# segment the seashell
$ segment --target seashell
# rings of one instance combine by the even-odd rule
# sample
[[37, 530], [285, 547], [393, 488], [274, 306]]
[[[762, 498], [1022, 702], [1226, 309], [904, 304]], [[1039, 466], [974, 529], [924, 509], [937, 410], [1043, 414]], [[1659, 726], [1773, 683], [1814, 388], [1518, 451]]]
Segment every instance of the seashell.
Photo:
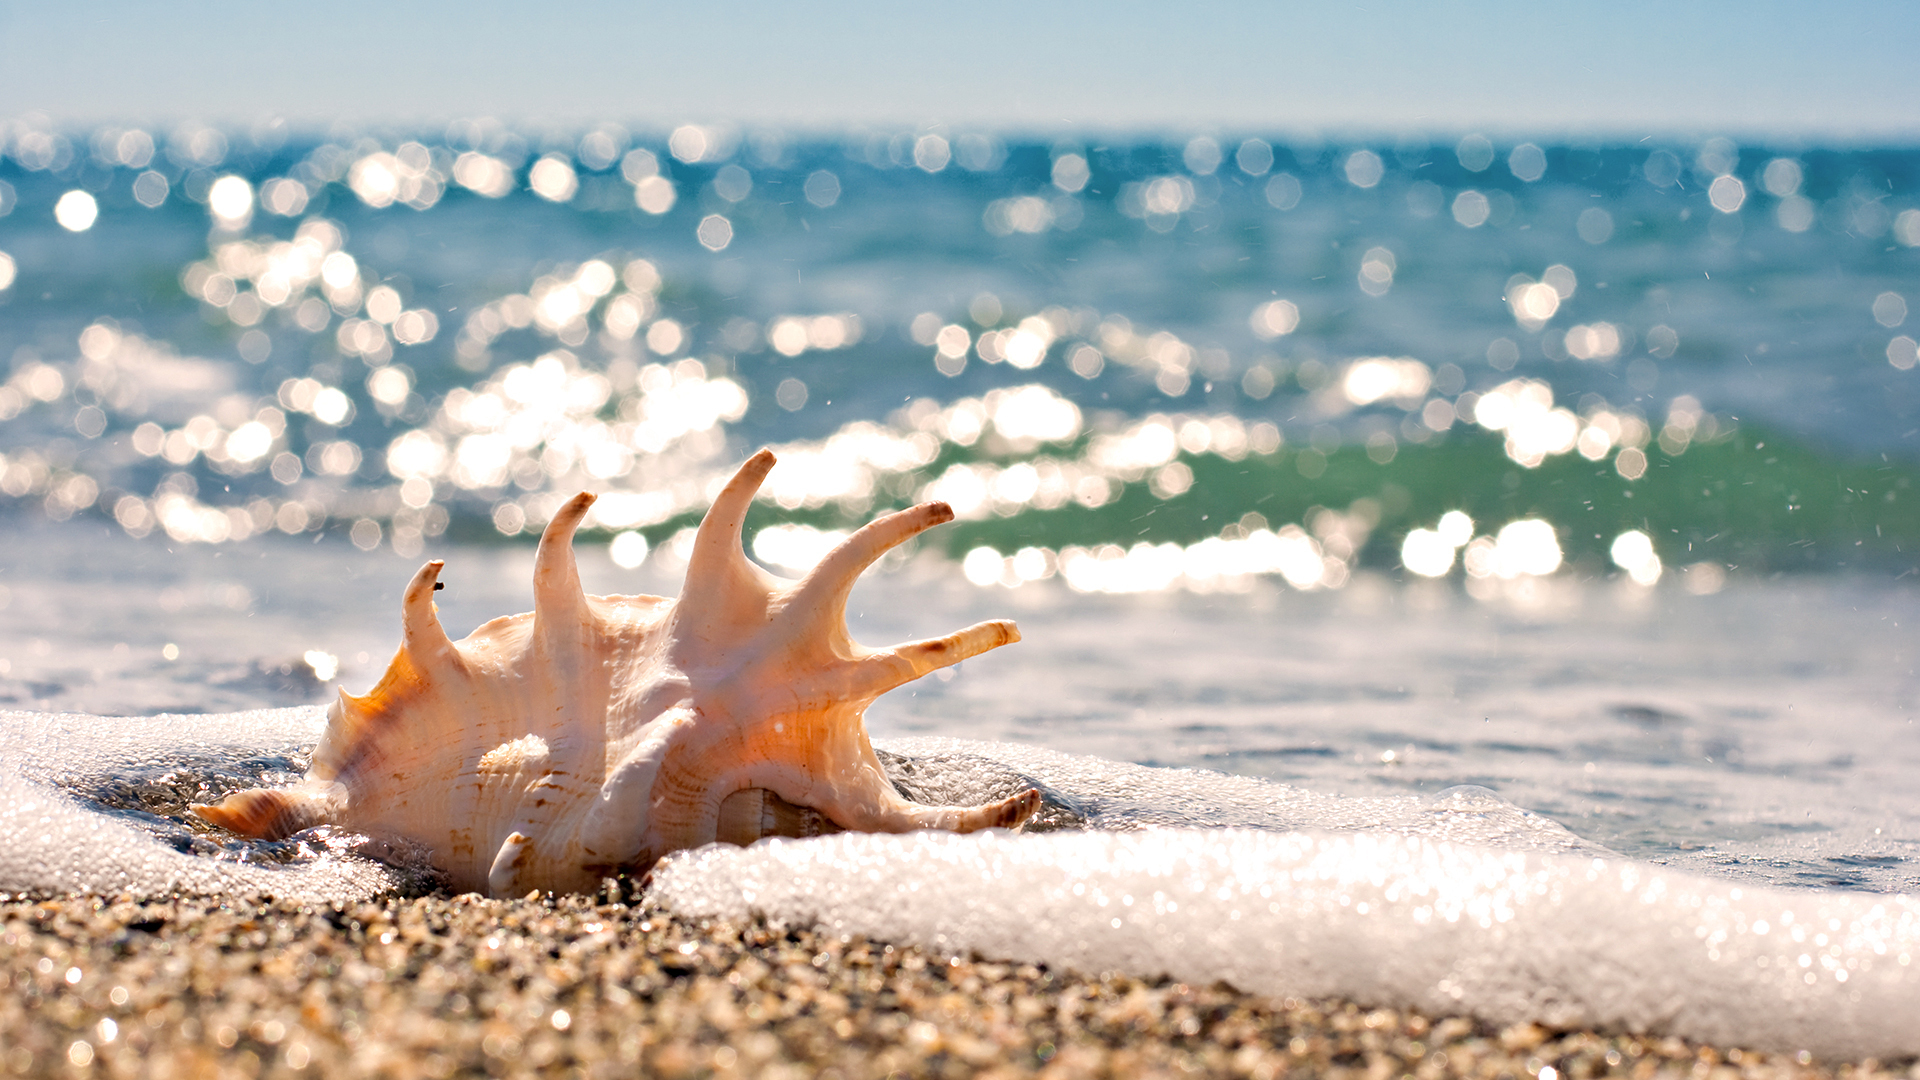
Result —
[[856, 577], [886, 551], [953, 516], [946, 504], [929, 503], [878, 518], [848, 537], [798, 583], [777, 579], [747, 560], [740, 542], [746, 511], [776, 458], [765, 449], [749, 460], [720, 492], [698, 529], [681, 597], [585, 595], [578, 576], [571, 538], [595, 496], [581, 492], [554, 515], [538, 544], [533, 612], [491, 620], [457, 643], [442, 630], [432, 599], [442, 562], [431, 561], [414, 576], [403, 599], [403, 642], [381, 681], [363, 698], [340, 693], [305, 779], [289, 788], [246, 790], [192, 810], [208, 822], [254, 837], [279, 838], [324, 822], [424, 846], [451, 886], [507, 898], [534, 890], [590, 892], [609, 874], [642, 872], [668, 852], [710, 843], [848, 830], [882, 832], [1018, 827], [1041, 806], [1037, 790], [981, 806], [932, 806], [906, 801], [886, 779], [863, 725], [864, 709], [887, 690], [1019, 638], [1013, 622], [990, 620], [943, 637], [874, 650], [852, 641], [843, 614]]

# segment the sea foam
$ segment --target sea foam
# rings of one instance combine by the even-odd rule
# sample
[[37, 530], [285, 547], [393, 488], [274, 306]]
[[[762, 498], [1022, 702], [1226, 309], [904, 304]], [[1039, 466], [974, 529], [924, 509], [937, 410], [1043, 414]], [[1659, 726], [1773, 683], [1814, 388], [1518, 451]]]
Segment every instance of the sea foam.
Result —
[[[1844, 1058], [1920, 1054], [1920, 901], [1905, 895], [1757, 887], [1625, 859], [1480, 788], [1453, 788], [1434, 797], [1349, 798], [1208, 771], [1146, 767], [1004, 743], [914, 737], [877, 743], [893, 778], [913, 798], [970, 802], [1033, 784], [1047, 797], [1040, 833], [854, 835], [703, 848], [667, 858], [653, 874], [653, 901], [690, 917], [765, 918], [947, 951], [1232, 986], [1275, 996], [1329, 997], [1515, 1022], [1633, 1031]], [[310, 708], [127, 719], [0, 712], [0, 892], [266, 894], [326, 902], [422, 888], [427, 879], [403, 866], [375, 861], [350, 838], [319, 838], [261, 859], [244, 841], [213, 843], [161, 812], [140, 811], [140, 795], [272, 781], [319, 735], [322, 711]]]
[[745, 849], [709, 847], [671, 857], [655, 874], [656, 896], [671, 910], [698, 916], [767, 918], [945, 951], [1233, 986], [1275, 996], [1325, 997], [1561, 1027], [1615, 1029], [1846, 1058], [1920, 1053], [1920, 904], [1908, 897], [1745, 888], [1621, 860], [1478, 848], [1414, 836], [1158, 828], [1128, 833], [866, 835], [765, 841]]
[[937, 766], [971, 758], [987, 764], [947, 775], [994, 778], [996, 761], [1080, 812], [1091, 829], [1034, 835], [854, 834], [679, 853], [655, 871], [655, 897], [669, 909], [700, 916], [767, 918], [955, 952], [1238, 987], [1271, 995], [1336, 997], [1514, 1022], [1676, 1035], [1711, 1042], [1848, 1057], [1920, 1054], [1920, 901], [1899, 895], [1754, 887], [1622, 859], [1480, 789], [1454, 789], [1435, 798], [1344, 799], [1216, 773], [1124, 765], [1012, 746], [931, 739], [887, 743], [891, 750]]
[[0, 711], [0, 868], [0, 892], [161, 896], [173, 893], [270, 895], [326, 901], [362, 898], [406, 887], [419, 878], [381, 862], [316, 843], [294, 857], [272, 862], [248, 861], [248, 845], [194, 844], [185, 823], [139, 809], [139, 795], [191, 790], [207, 780], [235, 783], [264, 774], [259, 761], [284, 757], [314, 744], [325, 720], [322, 709], [294, 708], [211, 715], [168, 715], [134, 718]]

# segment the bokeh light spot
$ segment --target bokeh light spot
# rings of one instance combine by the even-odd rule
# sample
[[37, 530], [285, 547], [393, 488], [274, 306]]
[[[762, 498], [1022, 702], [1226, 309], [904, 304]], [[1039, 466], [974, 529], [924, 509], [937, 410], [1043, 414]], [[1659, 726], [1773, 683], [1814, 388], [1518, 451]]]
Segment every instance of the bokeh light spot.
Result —
[[609, 545], [609, 558], [618, 566], [624, 569], [636, 569], [644, 562], [649, 550], [648, 544], [644, 536], [636, 531], [629, 530], [618, 533], [612, 539]]
[[1444, 576], [1452, 567], [1456, 548], [1445, 539], [1439, 531], [1417, 528], [1409, 531], [1402, 545], [1401, 556], [1403, 565], [1410, 571], [1421, 576], [1432, 577]]
[[1679, 181], [1683, 166], [1678, 156], [1667, 150], [1652, 151], [1642, 165], [1641, 171], [1646, 180], [1657, 188], [1665, 189], [1672, 186]]
[[1894, 328], [1903, 324], [1908, 314], [1908, 306], [1903, 296], [1897, 292], [1887, 291], [1879, 294], [1872, 303], [1873, 318], [1883, 327]]
[[[1899, 335], [1890, 340], [1886, 350], [1886, 356], [1890, 365], [1899, 370], [1912, 370], [1920, 360], [1920, 349], [1914, 338], [1904, 335]], [[0, 267], [0, 277], [4, 277], [4, 269]]]
[[674, 158], [684, 163], [696, 163], [705, 159], [709, 151], [711, 141], [708, 133], [705, 129], [692, 125], [685, 125], [675, 129], [669, 137], [668, 148]]
[[473, 151], [460, 153], [454, 162], [452, 176], [456, 183], [486, 198], [501, 198], [512, 192], [515, 186], [511, 169], [500, 159]]
[[164, 175], [156, 171], [148, 170], [136, 177], [132, 185], [132, 192], [136, 201], [149, 209], [156, 208], [163, 204], [170, 194], [170, 184]]
[[1627, 572], [1632, 581], [1648, 587], [1658, 581], [1662, 573], [1662, 564], [1647, 534], [1638, 529], [1620, 533], [1613, 541], [1610, 547], [1610, 558], [1614, 564]]
[[1191, 173], [1200, 176], [1212, 175], [1223, 162], [1223, 153], [1217, 141], [1209, 137], [1201, 136], [1188, 141], [1183, 151], [1183, 162]]
[[1469, 134], [1461, 139], [1455, 150], [1456, 156], [1461, 166], [1471, 172], [1481, 172], [1488, 168], [1494, 160], [1495, 150], [1490, 140], [1483, 135], [1477, 134]]
[[1275, 159], [1271, 145], [1259, 138], [1251, 138], [1242, 142], [1235, 154], [1235, 162], [1241, 171], [1250, 176], [1259, 176], [1264, 175], [1271, 170]]
[[750, 193], [753, 185], [752, 177], [748, 170], [736, 164], [729, 164], [722, 167], [715, 175], [713, 182], [713, 191], [729, 203], [738, 203], [744, 201]]
[[806, 198], [813, 206], [822, 209], [832, 208], [838, 202], [842, 191], [841, 182], [835, 174], [826, 170], [819, 170], [810, 174], [805, 182], [803, 190]]
[[703, 218], [696, 230], [696, 237], [701, 244], [709, 250], [716, 252], [723, 250], [731, 243], [734, 233], [731, 221], [723, 215], [712, 214]]
[[1086, 158], [1078, 153], [1069, 153], [1058, 156], [1053, 162], [1050, 175], [1052, 184], [1061, 191], [1070, 194], [1077, 193], [1084, 189], [1090, 178], [1090, 170]]
[[1468, 228], [1477, 228], [1486, 223], [1490, 215], [1490, 203], [1486, 196], [1476, 190], [1468, 189], [1459, 193], [1453, 201], [1451, 209], [1452, 216], [1457, 223]]
[[98, 216], [98, 205], [94, 197], [86, 191], [76, 189], [65, 192], [55, 204], [54, 217], [60, 226], [72, 232], [82, 232], [92, 228]]
[[271, 180], [262, 185], [260, 192], [260, 204], [270, 213], [284, 217], [296, 217], [303, 213], [309, 201], [309, 194], [305, 185], [300, 181], [284, 177]]
[[1284, 211], [1291, 210], [1298, 206], [1303, 196], [1303, 188], [1298, 178], [1288, 173], [1279, 173], [1270, 178], [1265, 187], [1264, 192], [1267, 202], [1276, 209]]
[[1769, 162], [1762, 174], [1762, 185], [1769, 194], [1782, 199], [1798, 194], [1803, 181], [1803, 169], [1798, 161], [1787, 158], [1776, 158]]
[[678, 197], [672, 182], [664, 177], [658, 175], [645, 177], [635, 183], [634, 198], [636, 206], [643, 211], [656, 216], [664, 214], [671, 209]]
[[1363, 256], [1357, 278], [1360, 288], [1370, 296], [1382, 296], [1391, 289], [1397, 269], [1397, 261], [1392, 251], [1383, 247], [1376, 247], [1368, 250]]
[[951, 159], [951, 151], [947, 140], [938, 135], [931, 134], [922, 136], [914, 142], [913, 159], [916, 166], [929, 173], [937, 173], [943, 170]]
[[1350, 184], [1363, 189], [1374, 188], [1384, 176], [1384, 164], [1379, 155], [1370, 150], [1357, 150], [1346, 158], [1343, 168], [1344, 175]]
[[1544, 176], [1547, 166], [1546, 158], [1543, 150], [1537, 145], [1530, 143], [1521, 143], [1509, 153], [1508, 162], [1509, 171], [1517, 178], [1528, 183], [1536, 182]]
[[208, 192], [208, 207], [222, 228], [235, 229], [244, 228], [251, 218], [254, 204], [254, 190], [245, 178], [235, 175], [228, 175], [214, 182]]
[[1614, 224], [1612, 216], [1607, 210], [1599, 207], [1591, 207], [1581, 212], [1576, 224], [1576, 231], [1582, 240], [1593, 245], [1605, 244], [1614, 234]]
[[[1894, 237], [1900, 244], [1909, 248], [1920, 247], [1920, 209], [1907, 209], [1902, 211], [1895, 217], [1892, 229]], [[1782, 202], [1783, 210], [1786, 204]]]
[[542, 198], [552, 202], [563, 203], [570, 201], [578, 189], [577, 173], [566, 159], [558, 155], [548, 155], [538, 160], [529, 172], [529, 187]]
[[1299, 325], [1300, 317], [1298, 307], [1290, 300], [1278, 299], [1261, 304], [1255, 308], [1250, 318], [1251, 327], [1256, 336], [1264, 340], [1273, 340], [1293, 332]]
[[1709, 200], [1715, 209], [1725, 214], [1736, 213], [1746, 201], [1746, 188], [1742, 181], [1730, 175], [1723, 175], [1716, 178], [1709, 187]]

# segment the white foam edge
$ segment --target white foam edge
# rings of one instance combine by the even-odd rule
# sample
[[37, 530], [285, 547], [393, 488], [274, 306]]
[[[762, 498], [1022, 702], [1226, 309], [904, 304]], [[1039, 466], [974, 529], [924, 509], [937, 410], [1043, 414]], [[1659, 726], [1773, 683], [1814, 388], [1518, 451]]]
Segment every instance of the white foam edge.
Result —
[[1152, 829], [1128, 832], [841, 835], [805, 840], [766, 840], [747, 848], [708, 847], [671, 856], [653, 874], [654, 896], [668, 910], [695, 917], [751, 918], [1000, 959], [1237, 987], [1271, 996], [1338, 997], [1363, 1003], [1558, 1027], [1675, 1035], [1718, 1044], [1850, 1058], [1920, 1054], [1920, 903], [1907, 896], [1744, 887], [1616, 858], [1487, 849], [1404, 835], [1279, 833], [1253, 830]]
[[126, 823], [85, 808], [58, 791], [0, 769], [0, 804], [8, 808], [0, 817], [0, 892], [159, 897], [177, 894], [255, 896], [347, 901], [371, 897], [403, 886], [403, 879], [391, 868], [368, 859], [346, 856], [318, 859], [291, 865], [247, 864], [183, 853]]
[[141, 769], [163, 769], [188, 760], [233, 760], [260, 754], [282, 754], [313, 745], [324, 725], [324, 711], [314, 706], [202, 715], [168, 714], [138, 718], [0, 711], [0, 731], [7, 736], [0, 754], [0, 892], [155, 897], [179, 894], [281, 897], [309, 901], [349, 901], [372, 897], [410, 884], [401, 872], [371, 859], [339, 853], [291, 864], [245, 863], [182, 852], [128, 822], [86, 807], [56, 786], [56, 782], [89, 781]]

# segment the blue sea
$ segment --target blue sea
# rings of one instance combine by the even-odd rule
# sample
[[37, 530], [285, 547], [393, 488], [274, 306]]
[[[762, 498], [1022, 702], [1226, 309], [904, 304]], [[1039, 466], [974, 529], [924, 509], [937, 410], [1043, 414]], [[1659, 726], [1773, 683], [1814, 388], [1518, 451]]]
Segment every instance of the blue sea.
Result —
[[[0, 780], [68, 826], [0, 810], [0, 832], [82, 851], [94, 821], [107, 879], [11, 853], [0, 889], [139, 888], [157, 850], [211, 867], [352, 859], [331, 850], [261, 851], [188, 825], [183, 798], [297, 772], [332, 686], [370, 686], [397, 641], [399, 589], [423, 558], [446, 559], [443, 617], [455, 633], [529, 605], [532, 540], [565, 497], [601, 492], [578, 545], [591, 592], [677, 591], [697, 520], [720, 481], [762, 445], [780, 456], [748, 524], [750, 554], [792, 576], [877, 512], [940, 498], [958, 515], [870, 573], [848, 614], [857, 638], [878, 644], [1014, 616], [1025, 641], [883, 698], [868, 725], [896, 753], [983, 762], [1052, 784], [1115, 829], [1210, 827], [1522, 851], [1673, 874], [1710, 908], [1750, 889], [1767, 904], [1839, 903], [1898, 969], [1798, 1005], [1823, 1053], [1912, 1051], [1889, 1019], [1918, 1001], [1920, 857], [1915, 656], [1920, 520], [1920, 149], [1741, 143], [1713, 136], [1604, 142], [1464, 136], [1303, 140], [1256, 132], [1100, 139], [940, 129], [807, 134], [712, 127], [541, 129], [465, 120], [441, 129], [57, 128], [30, 116], [0, 123], [0, 601]], [[1229, 832], [1219, 848], [1299, 882], [1309, 863], [1412, 859], [1442, 892], [1495, 872], [1388, 850], [1277, 849]], [[986, 936], [951, 942], [1091, 964], [1158, 964], [1152, 949], [1088, 954]], [[837, 914], [788, 907], [787, 916], [916, 934], [849, 892]], [[1419, 824], [1466, 798], [1499, 827], [1490, 841]], [[1643, 909], [1587, 897], [1578, 918], [1632, 941]], [[1355, 996], [1433, 1004], [1415, 981], [1300, 983]], [[858, 875], [864, 853], [789, 845], [765, 856]], [[1668, 1024], [1701, 1037], [1765, 1038], [1768, 1022], [1708, 1018]], [[1444, 999], [1498, 1017], [1540, 995], [1511, 987]], [[1068, 877], [1140, 852], [1022, 854]], [[1667, 1023], [1650, 997], [1639, 1011], [1573, 1011], [1568, 1022]], [[1278, 811], [1234, 784], [1330, 798]], [[681, 886], [690, 909], [732, 911], [707, 884]], [[943, 866], [975, 856], [901, 849], [884, 857]], [[1717, 969], [1672, 977], [1711, 998]], [[377, 888], [378, 873], [315, 889]]]

